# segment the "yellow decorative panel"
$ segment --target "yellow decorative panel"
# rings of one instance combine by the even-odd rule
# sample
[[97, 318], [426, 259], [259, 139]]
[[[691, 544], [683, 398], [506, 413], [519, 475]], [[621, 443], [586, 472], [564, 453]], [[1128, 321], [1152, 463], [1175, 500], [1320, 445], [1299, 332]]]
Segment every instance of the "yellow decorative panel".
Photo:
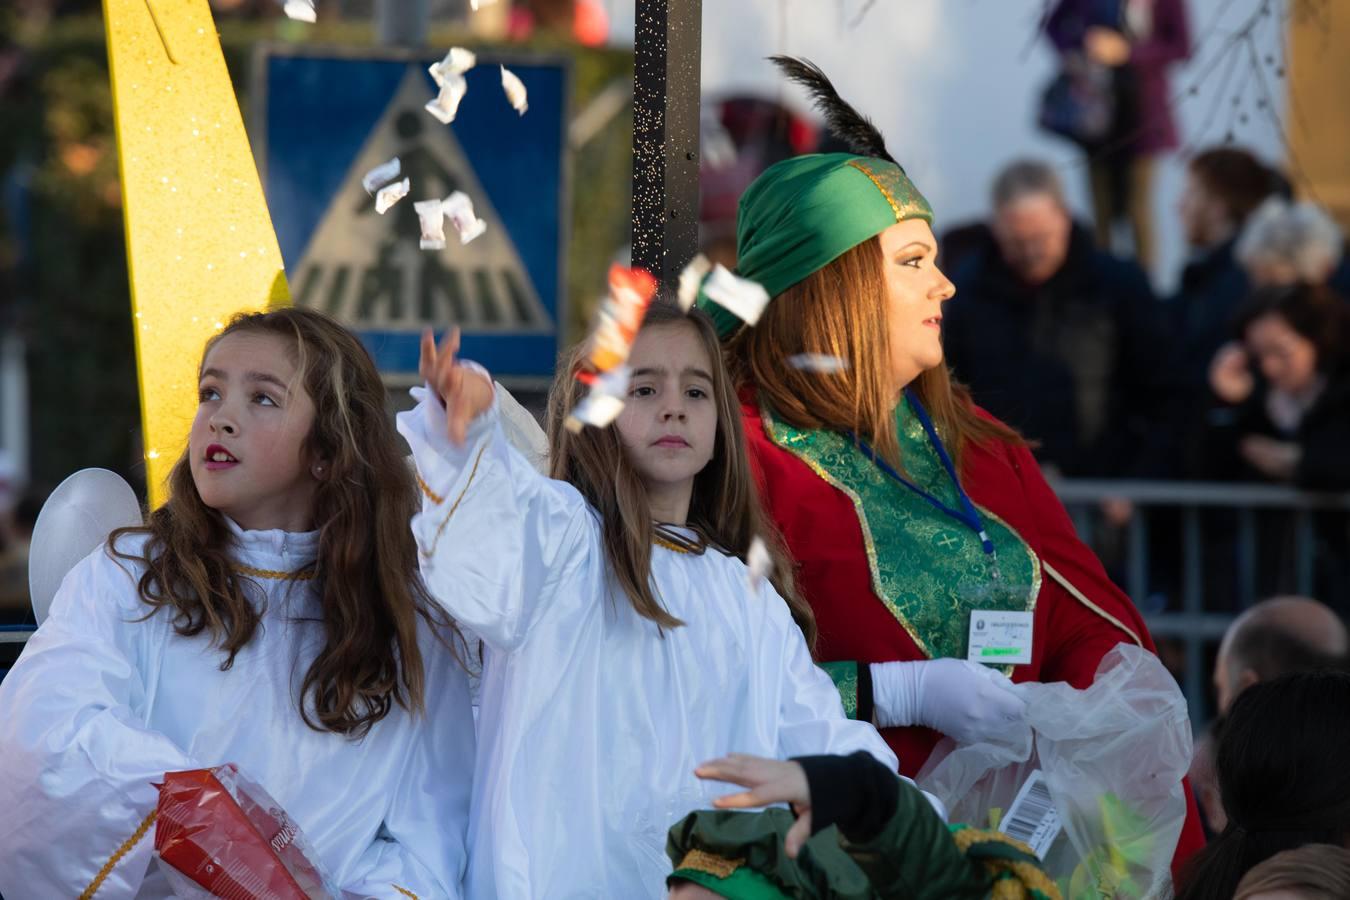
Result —
[[103, 0], [116, 121], [150, 502], [156, 506], [166, 498], [165, 478], [183, 449], [196, 405], [196, 372], [203, 344], [237, 311], [290, 304], [282, 259], [207, 0]]

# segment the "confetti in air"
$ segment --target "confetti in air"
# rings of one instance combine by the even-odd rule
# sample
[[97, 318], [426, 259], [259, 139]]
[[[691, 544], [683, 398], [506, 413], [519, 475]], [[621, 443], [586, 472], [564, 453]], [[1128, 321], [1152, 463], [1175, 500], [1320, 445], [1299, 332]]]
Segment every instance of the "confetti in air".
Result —
[[397, 156], [390, 160], [369, 170], [362, 178], [362, 185], [368, 194], [374, 194], [378, 188], [395, 180], [401, 173], [401, 161]]
[[712, 300], [750, 325], [754, 325], [770, 300], [768, 293], [761, 285], [756, 282], [736, 276], [720, 264], [717, 264], [703, 285], [703, 291]]
[[760, 536], [755, 536], [752, 541], [747, 553], [746, 562], [748, 573], [748, 581], [749, 589], [753, 592], [758, 590], [761, 582], [771, 576], [773, 567], [772, 558], [765, 542]]
[[799, 370], [825, 374], [834, 374], [846, 371], [849, 367], [848, 361], [833, 355], [814, 353], [802, 353], [790, 356], [787, 360], [789, 366]]
[[445, 248], [444, 224], [445, 220], [444, 201], [440, 199], [433, 199], [414, 203], [414, 208], [419, 217], [421, 230], [420, 248], [424, 250], [441, 250]]
[[528, 109], [527, 93], [523, 82], [513, 73], [504, 66], [501, 66], [502, 87], [511, 105], [522, 117]]
[[377, 213], [382, 215], [410, 192], [411, 183], [409, 178], [405, 178], [401, 181], [392, 183], [381, 188], [376, 195], [375, 208]]
[[606, 426], [618, 416], [627, 393], [629, 377], [626, 363], [646, 311], [657, 289], [656, 279], [641, 268], [627, 268], [614, 264], [609, 271], [609, 294], [599, 305], [595, 326], [589, 339], [585, 369], [575, 375], [577, 379], [590, 387], [590, 392], [569, 415], [565, 427], [574, 432], [580, 431], [584, 425]]
[[285, 15], [290, 19], [310, 23], [314, 23], [318, 20], [313, 0], [286, 0], [283, 9]]
[[459, 235], [461, 244], [467, 244], [485, 232], [487, 223], [475, 215], [472, 199], [462, 191], [455, 191], [443, 201], [444, 214], [449, 219]]
[[695, 303], [704, 279], [711, 270], [711, 262], [702, 254], [697, 254], [684, 268], [679, 277], [677, 294], [679, 306], [682, 311], [687, 313]]
[[451, 72], [443, 72], [439, 95], [425, 105], [425, 109], [443, 124], [450, 124], [455, 118], [460, 103], [463, 99], [467, 91], [467, 82], [462, 74]]
[[448, 77], [452, 75], [463, 75], [477, 64], [476, 56], [473, 52], [461, 47], [452, 47], [441, 61], [430, 66], [428, 71], [438, 87], [443, 87]]

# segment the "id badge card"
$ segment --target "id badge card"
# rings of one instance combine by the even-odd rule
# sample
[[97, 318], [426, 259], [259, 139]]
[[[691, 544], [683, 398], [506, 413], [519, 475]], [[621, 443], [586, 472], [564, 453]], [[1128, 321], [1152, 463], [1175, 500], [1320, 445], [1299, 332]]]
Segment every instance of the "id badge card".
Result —
[[971, 613], [967, 660], [994, 665], [1011, 665], [1030, 664], [1032, 660], [1033, 613], [1028, 611], [975, 610]]

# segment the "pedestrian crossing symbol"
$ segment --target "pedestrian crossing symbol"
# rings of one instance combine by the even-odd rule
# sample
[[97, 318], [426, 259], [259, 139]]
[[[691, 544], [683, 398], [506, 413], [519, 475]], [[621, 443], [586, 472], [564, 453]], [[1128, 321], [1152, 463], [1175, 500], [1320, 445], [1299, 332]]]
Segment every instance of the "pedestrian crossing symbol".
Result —
[[[360, 334], [386, 375], [408, 375], [416, 371], [416, 342], [422, 329], [459, 326], [464, 334], [463, 353], [505, 377], [548, 377], [557, 351], [561, 273], [562, 197], [561, 153], [562, 67], [511, 63], [530, 89], [530, 113], [522, 118], [511, 108], [492, 77], [498, 69], [487, 60], [469, 72], [469, 90], [452, 125], [443, 125], [424, 110], [436, 91], [423, 63], [405, 60], [335, 59], [277, 55], [267, 64], [266, 182], [296, 304], [327, 312]], [[444, 250], [420, 250], [421, 228], [415, 202], [447, 197], [458, 190], [468, 196], [487, 229], [465, 245], [447, 222]], [[361, 180], [366, 172], [397, 156], [411, 192], [381, 215]], [[349, 103], [344, 106], [327, 99], [335, 92]]]

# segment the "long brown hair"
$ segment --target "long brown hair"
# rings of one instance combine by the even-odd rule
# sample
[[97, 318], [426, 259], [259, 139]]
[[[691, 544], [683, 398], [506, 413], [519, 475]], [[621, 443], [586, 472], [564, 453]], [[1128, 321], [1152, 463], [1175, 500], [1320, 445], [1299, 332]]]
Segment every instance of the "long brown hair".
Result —
[[[565, 428], [565, 418], [587, 391], [574, 377], [584, 363], [587, 348], [583, 343], [563, 355], [549, 396], [547, 419], [551, 476], [575, 485], [599, 515], [607, 560], [637, 613], [666, 629], [685, 624], [666, 610], [651, 583], [651, 553], [655, 532], [646, 489], [624, 450], [617, 428], [587, 428], [576, 434]], [[718, 420], [716, 445], [712, 459], [695, 478], [687, 522], [719, 549], [744, 561], [755, 536], [763, 538], [774, 561], [770, 582], [787, 603], [808, 644], [813, 649], [817, 630], [813, 612], [797, 593], [793, 565], [780, 535], [763, 511], [748, 459], [738, 400], [723, 361], [715, 329], [706, 315], [695, 309], [687, 315], [668, 302], [658, 301], [651, 305], [641, 328], [682, 325], [693, 328], [711, 360], [714, 398]]]
[[[419, 577], [416, 546], [409, 524], [418, 504], [417, 490], [387, 411], [385, 389], [369, 354], [351, 333], [321, 313], [298, 307], [238, 315], [207, 344], [202, 358], [225, 335], [244, 333], [277, 335], [290, 345], [300, 378], [315, 407], [314, 425], [303, 449], [306, 458], [323, 459], [330, 476], [316, 483], [313, 520], [320, 533], [315, 578], [326, 642], [304, 676], [298, 703], [303, 720], [312, 728], [361, 737], [395, 705], [420, 713], [424, 707], [424, 667], [417, 637], [420, 616], [460, 660], [460, 636], [431, 600]], [[255, 602], [259, 585], [237, 571], [230, 552], [233, 539], [223, 515], [202, 501], [190, 471], [190, 450], [186, 450], [169, 475], [170, 498], [141, 527], [117, 529], [108, 541], [114, 555], [144, 564], [138, 587], [141, 598], [155, 612], [169, 609], [176, 633], [187, 637], [206, 633], [222, 652], [221, 671], [229, 670], [238, 652], [254, 637], [262, 616]], [[119, 552], [115, 542], [124, 534], [148, 534], [141, 554]]]
[[[902, 465], [893, 414], [898, 400], [891, 377], [887, 313], [887, 293], [879, 238], [873, 238], [855, 247], [773, 299], [754, 328], [742, 328], [725, 346], [729, 369], [736, 384], [752, 386], [773, 412], [795, 428], [851, 432], [863, 437], [894, 465]], [[966, 389], [951, 378], [945, 364], [925, 371], [912, 383], [958, 467], [969, 442], [1022, 441], [1009, 427], [977, 414]], [[846, 370], [827, 375], [797, 369], [788, 364], [789, 357], [803, 353], [827, 354], [847, 362]]]

